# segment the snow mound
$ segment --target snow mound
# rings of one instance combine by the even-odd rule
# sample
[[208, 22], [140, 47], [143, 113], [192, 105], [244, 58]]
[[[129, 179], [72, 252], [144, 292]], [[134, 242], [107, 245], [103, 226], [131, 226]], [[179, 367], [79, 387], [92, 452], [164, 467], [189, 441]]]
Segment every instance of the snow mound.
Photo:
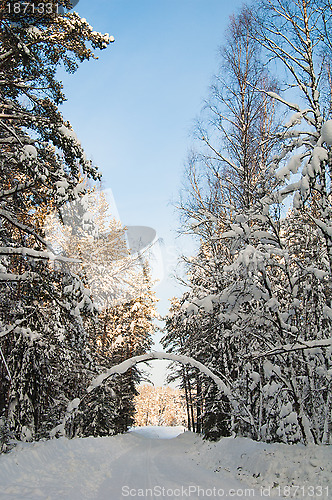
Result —
[[[288, 445], [280, 443], [271, 443], [255, 442], [249, 438], [224, 438], [215, 443], [204, 442], [197, 453], [198, 448], [192, 452], [197, 460], [204, 466], [217, 472], [227, 472], [231, 478], [236, 477], [259, 491], [263, 488], [268, 488], [271, 496], [283, 495], [288, 497], [305, 499], [321, 497], [327, 499], [332, 476], [332, 446], [300, 445]], [[323, 489], [319, 495], [319, 487]], [[296, 485], [301, 488], [296, 491]], [[290, 486], [290, 492], [286, 494]]]
[[97, 498], [98, 489], [105, 479], [112, 477], [112, 464], [124, 453], [131, 448], [133, 440], [127, 435], [120, 435], [109, 438], [89, 438], [69, 440], [65, 438], [56, 439], [44, 442], [21, 443], [8, 454], [0, 455], [0, 499], [13, 500], [35, 500], [42, 499], [57, 500], [64, 499], [77, 500]]

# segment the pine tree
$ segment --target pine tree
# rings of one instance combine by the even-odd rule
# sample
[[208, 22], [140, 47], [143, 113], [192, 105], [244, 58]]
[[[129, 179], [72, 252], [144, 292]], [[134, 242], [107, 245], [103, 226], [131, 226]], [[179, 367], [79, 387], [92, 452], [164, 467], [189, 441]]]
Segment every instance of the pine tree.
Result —
[[[49, 238], [54, 241], [62, 254], [78, 262], [71, 265], [76, 274], [88, 287], [97, 310], [95, 321], [85, 317], [83, 322], [86, 332], [91, 360], [90, 373], [95, 375], [133, 355], [145, 353], [151, 346], [151, 333], [155, 330], [152, 322], [154, 318], [154, 296], [151, 290], [151, 282], [146, 265], [142, 271], [141, 257], [130, 256], [125, 239], [125, 232], [120, 223], [113, 218], [105, 194], [99, 189], [92, 188], [85, 196], [86, 209], [93, 226], [93, 232], [90, 231], [90, 223], [86, 229], [77, 225], [78, 215], [81, 208], [74, 203], [66, 206], [61, 212], [61, 219], [67, 222], [64, 227], [55, 216], [49, 218], [47, 226]], [[91, 395], [81, 394], [82, 404], [66, 423], [66, 431], [69, 436], [108, 435], [126, 431], [133, 422], [135, 386], [140, 380], [139, 371], [133, 369], [128, 373], [110, 380]]]
[[[89, 47], [103, 49], [112, 41], [111, 37], [95, 32], [89, 24], [75, 13], [53, 16], [33, 14], [13, 20], [5, 16], [1, 16], [0, 72], [1, 76], [0, 125], [0, 164], [2, 185], [0, 195], [1, 248], [0, 252], [1, 310], [1, 333], [2, 349], [11, 374], [11, 380], [2, 380], [1, 411], [5, 410], [16, 438], [29, 439], [43, 435], [52, 425], [57, 423], [68, 401], [84, 382], [85, 368], [89, 363], [86, 338], [82, 317], [93, 313], [94, 307], [85, 285], [72, 272], [67, 259], [54, 251], [46, 240], [43, 225], [46, 216], [53, 210], [58, 210], [69, 200], [83, 201], [84, 187], [81, 181], [81, 174], [97, 180], [99, 173], [87, 158], [69, 123], [64, 120], [57, 107], [65, 100], [61, 84], [56, 78], [56, 71], [61, 64], [70, 72], [74, 72], [78, 63], [95, 56]], [[1, 12], [8, 7], [1, 2]], [[59, 369], [60, 365], [63, 372], [61, 380]]]

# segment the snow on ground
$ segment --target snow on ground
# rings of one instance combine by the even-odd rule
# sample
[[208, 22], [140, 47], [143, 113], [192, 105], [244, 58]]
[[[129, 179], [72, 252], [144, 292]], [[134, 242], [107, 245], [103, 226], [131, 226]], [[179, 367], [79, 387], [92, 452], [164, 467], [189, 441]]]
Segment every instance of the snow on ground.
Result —
[[[327, 490], [319, 491], [318, 486], [327, 487], [332, 478], [332, 456], [331, 447], [308, 447], [258, 443], [244, 438], [226, 438], [216, 443], [205, 442], [199, 436], [184, 431], [182, 427], [172, 428], [149, 427], [145, 428], [133, 428], [128, 434], [104, 438], [89, 438], [68, 440], [64, 438], [35, 443], [21, 443], [8, 454], [0, 456], [0, 500], [82, 500], [86, 499], [117, 500], [128, 498], [154, 499], [159, 498], [189, 498], [195, 500], [203, 498], [222, 498], [267, 497], [281, 493], [290, 499], [296, 495], [294, 490], [282, 489], [293, 484], [304, 488], [297, 491], [297, 498], [328, 499]], [[283, 488], [278, 492], [277, 483]], [[315, 489], [309, 491], [310, 484]]]
[[193, 460], [218, 473], [225, 472], [232, 478], [236, 477], [251, 486], [259, 490], [264, 489], [268, 496], [284, 496], [290, 498], [332, 498], [332, 446], [300, 445], [288, 445], [279, 443], [269, 444], [261, 442], [256, 442], [247, 438], [224, 438], [217, 443], [205, 442], [201, 443], [199, 437], [192, 449]]

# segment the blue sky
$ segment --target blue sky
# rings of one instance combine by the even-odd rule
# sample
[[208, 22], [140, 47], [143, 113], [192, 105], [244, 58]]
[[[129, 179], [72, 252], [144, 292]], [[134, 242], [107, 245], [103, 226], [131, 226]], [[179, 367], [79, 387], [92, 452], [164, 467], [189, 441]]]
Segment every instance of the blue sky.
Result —
[[[184, 252], [189, 252], [193, 244], [185, 238], [176, 238], [179, 220], [172, 203], [178, 199], [187, 153], [192, 143], [191, 134], [195, 120], [207, 96], [212, 77], [218, 67], [217, 53], [231, 14], [243, 4], [241, 0], [115, 0], [80, 0], [74, 9], [98, 31], [107, 32], [115, 37], [115, 42], [98, 54], [99, 60], [83, 63], [74, 75], [61, 75], [68, 100], [62, 107], [63, 114], [72, 124], [88, 156], [99, 166], [103, 176], [104, 187], [112, 191], [121, 221], [125, 225], [140, 225], [153, 227], [164, 243], [161, 249], [164, 277], [156, 288], [160, 314], [166, 314], [168, 307], [168, 298], [181, 293], [172, 276], [177, 256]], [[161, 383], [161, 361], [154, 375], [155, 383]]]

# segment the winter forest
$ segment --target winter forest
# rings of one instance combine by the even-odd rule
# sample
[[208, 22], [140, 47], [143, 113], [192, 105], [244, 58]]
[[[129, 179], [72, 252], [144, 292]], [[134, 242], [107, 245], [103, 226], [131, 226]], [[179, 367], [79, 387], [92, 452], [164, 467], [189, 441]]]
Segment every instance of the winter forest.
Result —
[[100, 33], [72, 9], [69, 0], [16, 2], [0, 1], [0, 86], [0, 452], [9, 453], [17, 443], [61, 438], [105, 437], [126, 433], [133, 425], [181, 425], [213, 442], [233, 435], [267, 443], [332, 445], [332, 12], [332, 0], [266, 0], [245, 4], [231, 16], [218, 53], [218, 66], [197, 119], [176, 203], [181, 237], [194, 241], [196, 253], [180, 257], [184, 271], [178, 278], [183, 294], [172, 298], [162, 329], [162, 347], [172, 360], [167, 383], [177, 384], [178, 390], [154, 388], [146, 384], [145, 366], [138, 357], [154, 351], [158, 298], [154, 290], [148, 249], [135, 251], [128, 246], [126, 228], [115, 217], [103, 190], [103, 172], [88, 158], [62, 106], [66, 98], [59, 71], [74, 73], [80, 65], [96, 58], [101, 51], [111, 51], [117, 42], [112, 35]]

